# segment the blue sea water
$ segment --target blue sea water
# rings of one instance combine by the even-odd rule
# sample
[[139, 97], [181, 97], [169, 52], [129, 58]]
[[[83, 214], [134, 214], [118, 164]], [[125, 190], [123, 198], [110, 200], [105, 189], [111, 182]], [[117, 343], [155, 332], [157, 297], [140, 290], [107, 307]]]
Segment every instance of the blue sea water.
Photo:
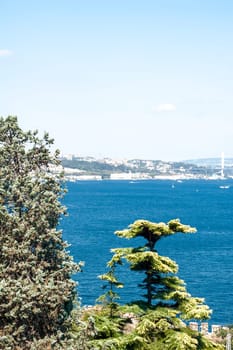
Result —
[[[130, 246], [137, 246], [141, 243], [135, 239], [130, 241], [117, 237], [114, 232], [125, 228], [139, 218], [157, 222], [167, 222], [174, 218], [179, 218], [182, 223], [188, 224], [197, 228], [197, 234], [178, 234], [165, 238], [158, 243], [157, 250], [160, 255], [168, 256], [177, 262], [179, 266], [178, 276], [186, 282], [188, 291], [194, 296], [203, 297], [213, 312], [210, 324], [233, 324], [233, 248], [233, 180], [206, 181], [202, 180], [187, 180], [180, 182], [165, 180], [149, 180], [145, 181], [87, 181], [72, 183], [67, 183], [68, 192], [64, 199], [64, 203], [68, 209], [69, 216], [62, 219], [61, 223], [64, 239], [71, 244], [69, 251], [76, 261], [84, 261], [85, 265], [82, 273], [77, 274], [75, 278], [78, 282], [78, 293], [81, 298], [83, 305], [95, 303], [96, 298], [103, 293], [101, 286], [103, 282], [96, 277], [106, 271], [106, 263], [111, 257], [110, 249], [115, 247]], [[143, 276], [130, 272], [127, 268], [120, 271], [119, 278], [126, 286], [120, 291], [121, 303], [140, 299], [140, 291], [137, 287]], [[230, 186], [223, 189], [219, 186]]]

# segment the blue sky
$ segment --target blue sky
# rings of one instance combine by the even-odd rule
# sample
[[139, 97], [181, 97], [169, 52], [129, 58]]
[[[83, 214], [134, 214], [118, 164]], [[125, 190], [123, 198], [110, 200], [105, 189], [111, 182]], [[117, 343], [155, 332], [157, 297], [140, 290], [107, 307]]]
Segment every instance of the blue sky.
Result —
[[219, 156], [223, 150], [226, 156], [233, 156], [233, 47], [232, 43], [233, 31], [233, 2], [229, 0], [59, 0], [0, 0], [0, 116], [17, 115], [21, 126], [25, 129], [37, 129], [41, 131], [48, 131], [62, 153], [70, 153], [100, 157], [161, 159], [166, 160], [179, 160]]

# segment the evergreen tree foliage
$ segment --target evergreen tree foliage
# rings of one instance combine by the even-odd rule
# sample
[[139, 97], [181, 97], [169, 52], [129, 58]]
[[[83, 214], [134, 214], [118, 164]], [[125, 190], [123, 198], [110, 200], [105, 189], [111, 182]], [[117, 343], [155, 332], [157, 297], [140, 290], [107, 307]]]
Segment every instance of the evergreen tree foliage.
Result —
[[123, 288], [123, 284], [116, 278], [115, 272], [117, 265], [117, 263], [122, 263], [119, 261], [115, 261], [114, 257], [107, 263], [107, 267], [109, 267], [109, 271], [107, 273], [97, 276], [102, 280], [106, 282], [106, 283], [102, 288], [108, 290], [96, 300], [109, 308], [110, 312], [110, 318], [112, 318], [115, 310], [117, 309], [118, 305], [116, 301], [116, 300], [120, 298], [119, 294], [115, 291], [116, 289]]
[[162, 238], [179, 233], [195, 233], [196, 229], [187, 225], [182, 224], [177, 218], [166, 223], [155, 223], [145, 220], [137, 220], [126, 229], [121, 231], [116, 231], [115, 235], [128, 239], [139, 237], [144, 238], [146, 242], [143, 247], [135, 248], [118, 248], [113, 250], [115, 260], [119, 260], [126, 259], [129, 263], [131, 271], [135, 271], [144, 272], [145, 278], [139, 286], [147, 292], [142, 296], [146, 299], [146, 303], [148, 307], [159, 305], [173, 308], [178, 310], [179, 314], [182, 319], [204, 319], [209, 318], [210, 312], [209, 308], [203, 304], [203, 299], [192, 297], [187, 291], [184, 282], [175, 275], [178, 271], [178, 265], [168, 257], [160, 256], [155, 249], [156, 243]]
[[115, 232], [118, 236], [129, 239], [137, 237], [145, 238], [146, 242], [144, 246], [136, 248], [118, 248], [112, 249], [113, 255], [107, 266], [111, 269], [114, 265], [114, 278], [111, 282], [117, 282], [115, 275], [115, 268], [126, 260], [131, 270], [145, 273], [145, 278], [139, 286], [147, 292], [143, 295], [146, 301], [134, 301], [127, 305], [119, 305], [113, 317], [106, 317], [107, 305], [103, 305], [102, 309], [97, 311], [94, 309], [89, 313], [95, 321], [95, 334], [89, 341], [94, 349], [137, 350], [200, 350], [223, 349], [222, 344], [216, 344], [201, 333], [191, 330], [184, 321], [195, 319], [199, 320], [208, 319], [211, 311], [201, 298], [192, 297], [187, 291], [184, 282], [176, 276], [178, 265], [168, 257], [160, 256], [155, 249], [156, 243], [162, 238], [179, 232], [184, 233], [193, 233], [197, 231], [188, 225], [183, 224], [176, 218], [166, 223], [154, 223], [144, 220], [137, 220], [125, 230]]
[[65, 208], [61, 205], [60, 200], [64, 192], [62, 175], [56, 173], [51, 169], [59, 165], [57, 150], [52, 154], [51, 147], [53, 143], [46, 132], [41, 139], [36, 131], [25, 132], [20, 128], [16, 117], [10, 116], [6, 118], [0, 118], [0, 258], [0, 349], [64, 349], [69, 347], [64, 345], [65, 336], [69, 326], [69, 315], [72, 309], [76, 293], [76, 284], [71, 278], [71, 274], [79, 270], [79, 265], [73, 262], [72, 258], [66, 250], [68, 244], [62, 240], [62, 232], [56, 228], [60, 218], [65, 212]]

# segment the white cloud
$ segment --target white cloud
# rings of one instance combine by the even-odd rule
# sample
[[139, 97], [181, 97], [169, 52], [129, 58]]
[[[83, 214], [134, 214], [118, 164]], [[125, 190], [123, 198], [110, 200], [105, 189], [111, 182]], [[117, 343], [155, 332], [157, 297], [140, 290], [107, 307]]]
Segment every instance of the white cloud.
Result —
[[176, 110], [176, 105], [174, 104], [161, 104], [156, 107], [156, 112], [172, 112]]
[[0, 57], [3, 57], [12, 55], [12, 51], [11, 51], [7, 49], [0, 49]]

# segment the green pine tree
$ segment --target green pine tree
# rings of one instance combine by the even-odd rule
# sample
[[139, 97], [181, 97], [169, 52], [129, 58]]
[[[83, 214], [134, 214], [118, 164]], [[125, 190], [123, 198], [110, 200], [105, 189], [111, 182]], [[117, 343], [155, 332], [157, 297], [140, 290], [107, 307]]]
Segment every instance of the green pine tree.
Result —
[[62, 232], [56, 228], [60, 218], [65, 212], [65, 208], [60, 204], [60, 199], [64, 193], [63, 177], [53, 170], [59, 165], [57, 150], [52, 154], [51, 147], [53, 142], [46, 133], [41, 139], [36, 132], [24, 132], [19, 126], [16, 117], [10, 116], [6, 118], [0, 118], [0, 256], [0, 349], [48, 349], [65, 348], [64, 343], [69, 326], [69, 317], [76, 295], [76, 284], [71, 278], [71, 274], [79, 270], [79, 265], [75, 263], [66, 250], [68, 244], [62, 240]]
[[110, 312], [110, 318], [112, 318], [115, 310], [117, 309], [118, 305], [116, 301], [116, 300], [120, 298], [119, 294], [116, 291], [116, 289], [123, 288], [123, 283], [119, 282], [115, 274], [116, 267], [118, 263], [113, 260], [115, 259], [111, 259], [107, 264], [108, 268], [109, 266], [109, 271], [104, 274], [98, 276], [100, 279], [106, 282], [106, 284], [104, 284], [102, 288], [105, 290], [107, 289], [107, 291], [98, 298], [97, 301], [98, 302], [102, 303], [105, 307], [109, 308]]
[[137, 220], [126, 229], [114, 232], [117, 236], [128, 239], [140, 237], [145, 239], [145, 245], [138, 248], [118, 248], [112, 250], [116, 260], [122, 261], [122, 259], [127, 260], [132, 271], [144, 272], [145, 277], [139, 287], [145, 290], [144, 298], [148, 307], [157, 306], [155, 305], [170, 307], [178, 310], [181, 318], [186, 319], [205, 319], [209, 317], [210, 311], [208, 307], [203, 304], [203, 299], [192, 297], [187, 291], [184, 282], [175, 275], [178, 271], [178, 265], [170, 258], [159, 255], [155, 248], [157, 242], [162, 238], [179, 233], [195, 233], [196, 229], [181, 223], [177, 218], [166, 223], [155, 223], [145, 220]]
[[[156, 243], [162, 238], [178, 233], [193, 233], [197, 230], [187, 225], [183, 225], [178, 219], [172, 220], [167, 223], [155, 223], [144, 220], [137, 220], [125, 230], [114, 232], [120, 237], [128, 239], [139, 237], [145, 239], [145, 245], [137, 248], [118, 248], [112, 249], [113, 256], [109, 263], [114, 263], [114, 267], [121, 263], [122, 265], [125, 259], [129, 263], [130, 270], [144, 273], [145, 277], [139, 287], [145, 291], [143, 297], [146, 301], [134, 301], [128, 305], [118, 306], [118, 312], [115, 318], [118, 325], [124, 325], [114, 336], [109, 336], [109, 332], [102, 332], [106, 329], [107, 319], [104, 323], [105, 327], [97, 328], [97, 335], [95, 340], [90, 340], [96, 349], [108, 348], [108, 344], [110, 344], [109, 349], [122, 350], [198, 350], [224, 349], [220, 344], [216, 344], [199, 333], [191, 330], [184, 321], [193, 319], [197, 319], [201, 320], [209, 318], [211, 311], [201, 298], [192, 297], [187, 291], [184, 282], [176, 276], [178, 269], [178, 265], [168, 257], [160, 256], [155, 249]], [[97, 318], [94, 312], [92, 316]]]

